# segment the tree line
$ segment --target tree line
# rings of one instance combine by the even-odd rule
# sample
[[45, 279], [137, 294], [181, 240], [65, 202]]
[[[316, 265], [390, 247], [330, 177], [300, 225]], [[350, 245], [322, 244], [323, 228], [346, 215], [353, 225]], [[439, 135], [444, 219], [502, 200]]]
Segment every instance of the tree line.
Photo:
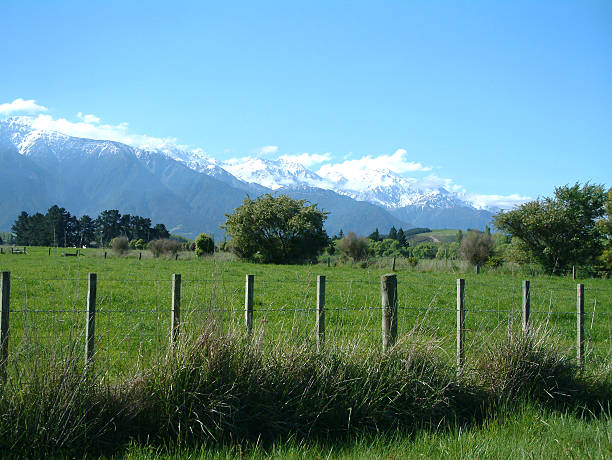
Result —
[[163, 238], [168, 238], [170, 234], [163, 223], [153, 226], [149, 218], [127, 214], [121, 215], [118, 210], [104, 210], [94, 219], [87, 215], [78, 218], [70, 214], [65, 208], [54, 205], [44, 214], [38, 212], [31, 215], [24, 211], [19, 215], [12, 228], [15, 245], [38, 246], [86, 247], [95, 246], [103, 247], [116, 237], [124, 236], [129, 240], [142, 240], [146, 242]]

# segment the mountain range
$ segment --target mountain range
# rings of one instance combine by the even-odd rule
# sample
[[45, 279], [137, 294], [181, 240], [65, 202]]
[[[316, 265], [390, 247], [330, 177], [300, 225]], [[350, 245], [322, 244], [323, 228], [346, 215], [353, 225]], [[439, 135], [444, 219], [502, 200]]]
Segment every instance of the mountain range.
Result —
[[368, 234], [377, 228], [384, 233], [391, 227], [482, 228], [490, 222], [493, 213], [475, 207], [442, 187], [424, 190], [417, 187], [413, 179], [405, 178], [386, 169], [373, 169], [362, 172], [358, 177], [317, 173], [296, 162], [249, 157], [223, 162], [209, 157], [200, 149], [188, 149], [173, 145], [157, 149], [143, 149], [113, 141], [78, 138], [52, 131], [33, 128], [31, 117], [13, 117], [0, 121], [0, 225], [0, 231], [8, 231], [20, 212], [42, 212], [56, 203], [78, 216], [87, 214], [94, 216], [106, 209], [117, 209], [123, 214], [133, 214], [150, 217], [154, 223], [163, 223], [173, 232], [194, 238], [200, 232], [212, 233], [219, 239], [224, 233], [219, 227], [225, 220], [225, 215], [241, 204], [245, 196], [255, 197], [265, 193], [285, 194], [314, 203], [329, 214], [325, 225], [329, 234], [352, 230], [359, 234]]

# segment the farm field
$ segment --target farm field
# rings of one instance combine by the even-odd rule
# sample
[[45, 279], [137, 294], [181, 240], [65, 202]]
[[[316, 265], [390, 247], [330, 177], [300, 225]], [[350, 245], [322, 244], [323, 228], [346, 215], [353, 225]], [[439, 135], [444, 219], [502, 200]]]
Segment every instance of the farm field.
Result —
[[[540, 458], [604, 458], [610, 455], [611, 433], [609, 400], [612, 352], [612, 282], [603, 279], [537, 276], [517, 270], [483, 270], [479, 275], [461, 263], [448, 265], [446, 271], [410, 267], [398, 259], [398, 343], [390, 355], [381, 354], [381, 276], [390, 271], [390, 259], [366, 266], [316, 264], [296, 266], [247, 264], [222, 253], [202, 260], [181, 252], [177, 260], [136, 252], [120, 257], [101, 250], [81, 250], [81, 257], [63, 257], [61, 249], [27, 248], [26, 254], [0, 254], [0, 271], [11, 271], [8, 391], [0, 395], [0, 405], [9, 423], [0, 423], [0, 451], [14, 441], [27, 454], [31, 438], [40, 444], [39, 451], [78, 455], [81, 448], [97, 453], [102, 446], [113, 445], [109, 452], [116, 458], [311, 458]], [[94, 385], [83, 374], [88, 273], [97, 273]], [[461, 376], [455, 372], [457, 278], [465, 279], [466, 365]], [[521, 362], [523, 349], [508, 338], [521, 336], [522, 279], [531, 280], [531, 328], [537, 332], [538, 342], [525, 347], [527, 368]], [[585, 370], [573, 372], [576, 353], [576, 282], [585, 284]], [[172, 274], [181, 274], [181, 348], [169, 354]], [[315, 319], [317, 274], [326, 276], [325, 348], [316, 352]], [[245, 275], [255, 275], [253, 336], [246, 338], [244, 321]], [[540, 339], [560, 351], [564, 360], [548, 354]], [[326, 435], [319, 438], [301, 428], [321, 426]], [[53, 396], [59, 391], [67, 396], [48, 403], [39, 392]], [[546, 372], [531, 390], [528, 376], [537, 377]], [[88, 430], [105, 432], [98, 443]], [[259, 429], [271, 437], [259, 445]], [[493, 367], [483, 364], [483, 356], [493, 357]], [[59, 438], [67, 448], [56, 452]], [[575, 403], [567, 399], [568, 391], [577, 396]]]
[[[127, 257], [104, 256], [101, 250], [81, 250], [81, 257], [61, 257], [61, 248], [49, 254], [47, 248], [28, 248], [26, 254], [0, 256], [0, 270], [11, 272], [11, 355], [23, 365], [35, 358], [83, 346], [88, 273], [97, 273], [96, 362], [103, 366], [109, 377], [132, 373], [169, 347], [172, 273], [181, 274], [181, 329], [188, 335], [212, 320], [222, 329], [243, 329], [245, 274], [254, 274], [254, 334], [269, 346], [287, 340], [303, 343], [315, 343], [316, 275], [326, 275], [326, 343], [353, 347], [379, 348], [381, 344], [380, 276], [390, 268], [315, 265], [289, 266], [247, 264], [222, 255], [199, 260], [188, 254], [181, 254], [178, 260], [151, 257], [147, 252], [140, 261], [136, 251]], [[518, 273], [429, 272], [400, 268], [398, 272], [398, 328], [400, 340], [404, 334], [434, 343], [453, 362], [455, 358], [456, 310], [456, 278], [466, 279], [466, 363], [493, 340], [521, 327], [522, 281], [530, 276]], [[609, 361], [612, 348], [612, 281], [599, 279], [579, 279], [531, 276], [531, 324], [547, 331], [551, 339], [573, 356], [576, 342], [576, 282], [585, 284], [585, 353], [588, 366], [597, 367]]]

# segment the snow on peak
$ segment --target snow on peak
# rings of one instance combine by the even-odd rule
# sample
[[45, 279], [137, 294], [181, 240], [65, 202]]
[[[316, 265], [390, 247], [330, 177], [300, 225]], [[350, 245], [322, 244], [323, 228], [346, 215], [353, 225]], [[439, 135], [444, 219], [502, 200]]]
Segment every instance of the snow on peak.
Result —
[[247, 182], [255, 183], [274, 190], [288, 186], [295, 186], [304, 184], [316, 187], [325, 188], [330, 188], [330, 183], [312, 171], [306, 168], [299, 163], [280, 159], [274, 160], [252, 157], [246, 157], [244, 158], [229, 160], [222, 163], [222, 167], [235, 176]]

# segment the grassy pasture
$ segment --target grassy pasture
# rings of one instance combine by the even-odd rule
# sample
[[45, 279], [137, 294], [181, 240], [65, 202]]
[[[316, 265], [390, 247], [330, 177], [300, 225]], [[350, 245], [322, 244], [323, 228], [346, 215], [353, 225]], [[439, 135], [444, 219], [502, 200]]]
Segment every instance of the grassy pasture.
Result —
[[[84, 347], [84, 336], [87, 272], [97, 273], [96, 360], [110, 378], [133, 372], [167, 350], [169, 338], [172, 273], [182, 274], [181, 326], [185, 332], [196, 330], [212, 319], [221, 328], [243, 328], [244, 285], [246, 273], [255, 274], [254, 334], [269, 346], [288, 340], [313, 344], [317, 275], [326, 275], [326, 341], [339, 346], [374, 348], [381, 347], [380, 276], [390, 269], [375, 265], [365, 269], [349, 266], [328, 267], [324, 264], [305, 266], [273, 266], [249, 264], [220, 256], [199, 260], [188, 254], [180, 254], [179, 260], [152, 257], [145, 251], [140, 261], [136, 252], [120, 257], [111, 254], [105, 259], [101, 250], [81, 250], [82, 257], [62, 257], [60, 248], [49, 256], [47, 248], [28, 248], [27, 255], [0, 255], [0, 270], [11, 272], [11, 355], [9, 371], [23, 375], [28, 366], [44, 357]], [[429, 272], [400, 268], [398, 272], [399, 336], [435, 344], [452, 363], [455, 358], [456, 278], [466, 278], [466, 361], [481, 353], [493, 339], [505, 336], [509, 329], [519, 330], [521, 319], [522, 279], [530, 277], [517, 273]], [[576, 283], [569, 278], [531, 276], [531, 320], [533, 327], [542, 327], [571, 355], [575, 355], [576, 325]], [[585, 345], [587, 366], [596, 368], [609, 361], [612, 348], [612, 284], [609, 280], [585, 279], [577, 281], [585, 284]]]
[[[479, 276], [462, 264], [448, 264], [445, 272], [428, 265], [412, 269], [398, 261], [399, 345], [388, 355], [377, 353], [381, 346], [380, 276], [389, 271], [390, 261], [381, 260], [364, 269], [356, 266], [273, 266], [246, 264], [222, 255], [200, 260], [181, 253], [179, 260], [150, 257], [147, 253], [116, 257], [98, 250], [84, 250], [82, 257], [61, 257], [61, 250], [49, 257], [47, 248], [28, 248], [28, 254], [0, 255], [0, 271], [11, 271], [11, 330], [8, 386], [0, 395], [0, 453], [13, 452], [76, 455], [108, 449], [113, 455], [134, 458], [165, 456], [173, 458], [298, 458], [313, 457], [365, 458], [389, 456], [396, 458], [604, 457], [610, 453], [610, 408], [600, 403], [609, 399], [612, 340], [612, 285], [609, 280], [584, 279], [586, 298], [585, 332], [586, 366], [584, 374], [548, 351], [543, 341], [524, 348], [507, 338], [521, 328], [522, 278], [531, 279], [532, 328], [541, 330], [538, 337], [557, 344], [570, 358], [575, 356], [576, 326], [576, 283], [569, 278], [528, 276], [516, 270], [483, 271]], [[87, 275], [90, 271], [98, 274], [95, 383], [82, 375], [82, 362], [62, 360], [64, 356], [83, 357]], [[181, 327], [185, 338], [212, 327], [229, 332], [181, 348], [165, 362], [170, 330], [171, 274], [182, 274]], [[466, 278], [466, 363], [474, 371], [455, 375], [456, 278]], [[326, 342], [331, 353], [314, 351], [316, 275], [326, 275]], [[243, 338], [245, 274], [255, 274], [254, 341]], [[327, 441], [300, 430], [319, 426], [331, 434]], [[258, 445], [260, 429], [275, 442]], [[239, 442], [216, 443], [218, 438]], [[575, 405], [566, 395], [577, 395]]]

